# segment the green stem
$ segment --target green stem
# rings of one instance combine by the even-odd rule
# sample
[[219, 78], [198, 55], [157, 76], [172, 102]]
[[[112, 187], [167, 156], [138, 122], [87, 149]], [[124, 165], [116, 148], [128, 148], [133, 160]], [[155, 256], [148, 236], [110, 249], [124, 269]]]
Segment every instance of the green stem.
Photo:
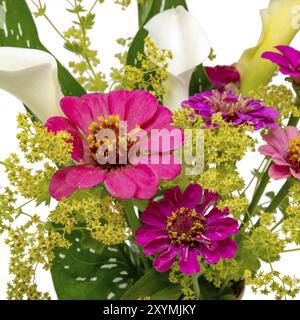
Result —
[[198, 280], [199, 276], [198, 272], [197, 274], [192, 275], [192, 281], [193, 287], [196, 297], [200, 299], [201, 294]]
[[294, 252], [299, 251], [300, 251], [300, 248], [294, 248], [296, 249], [291, 249], [282, 251], [282, 253]]
[[[64, 36], [58, 29], [51, 20], [44, 12], [43, 15], [44, 17], [51, 26], [61, 38], [65, 41], [66, 41], [66, 38]], [[34, 2], [34, 0], [31, 0], [31, 2], [35, 5], [38, 10], [41, 9], [41, 3], [39, 0], [39, 5]]]
[[[290, 188], [293, 184], [294, 181], [292, 177], [285, 182], [285, 183], [275, 197], [270, 204], [265, 210], [265, 212], [272, 213], [274, 213], [288, 194]], [[255, 225], [254, 228], [259, 226], [260, 224], [260, 218]], [[272, 229], [272, 230], [283, 221], [283, 219]]]
[[88, 12], [88, 15], [92, 13], [92, 12], [96, 6], [98, 2], [98, 0], [95, 0], [95, 1], [92, 6]]
[[291, 178], [287, 180], [280, 190], [270, 204], [266, 209], [265, 212], [272, 213], [276, 210], [287, 195], [289, 191], [289, 190], [293, 183], [293, 179]]
[[269, 165], [263, 174], [259, 184], [254, 194], [251, 202], [248, 209], [248, 214], [244, 216], [243, 224], [246, 225], [247, 223], [253, 215], [258, 204], [269, 182], [270, 178], [268, 174], [268, 173], [270, 166], [271, 165]]
[[[251, 180], [246, 187], [242, 193], [242, 195], [245, 195], [246, 192], [252, 184], [256, 177], [254, 174]], [[264, 158], [261, 163], [258, 169], [259, 172], [264, 163], [266, 159], [267, 158]]]
[[[299, 89], [299, 85], [295, 83], [293, 83], [293, 88], [296, 94], [296, 100], [295, 105], [298, 107], [300, 107], [300, 100]], [[297, 126], [298, 123], [300, 118], [298, 117], [291, 116], [288, 123], [288, 126]]]
[[295, 117], [291, 116], [288, 123], [288, 126], [297, 126], [297, 125], [299, 121], [299, 117]]
[[280, 219], [278, 223], [271, 228], [271, 231], [273, 231], [283, 222], [285, 218], [284, 217]]

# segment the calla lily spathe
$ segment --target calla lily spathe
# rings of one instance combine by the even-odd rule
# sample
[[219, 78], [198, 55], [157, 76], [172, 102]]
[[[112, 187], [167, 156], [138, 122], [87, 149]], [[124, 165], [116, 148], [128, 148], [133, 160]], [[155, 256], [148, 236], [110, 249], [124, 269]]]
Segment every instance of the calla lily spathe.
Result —
[[145, 27], [151, 37], [159, 48], [169, 50], [173, 53], [173, 58], [169, 65], [168, 71], [169, 77], [165, 84], [166, 94], [164, 97], [164, 105], [171, 109], [179, 108], [182, 101], [188, 98], [189, 92], [189, 84], [191, 76], [196, 66], [202, 63], [208, 56], [210, 52], [210, 44], [199, 22], [182, 6], [178, 6], [177, 8], [164, 11], [156, 15], [148, 21]]
[[57, 64], [55, 59], [49, 54], [40, 50], [11, 47], [0, 47], [0, 88], [5, 90], [15, 96], [27, 106], [41, 121], [45, 122], [49, 117], [62, 114], [59, 107], [59, 100], [63, 97], [58, 80], [57, 71]]
[[262, 33], [259, 42], [256, 46], [245, 51], [237, 65], [238, 70], [241, 76], [241, 92], [246, 95], [252, 90], [256, 89], [261, 84], [268, 84], [276, 71], [276, 65], [260, 57], [265, 51], [272, 51], [274, 46], [281, 45], [288, 45], [293, 39], [299, 30], [300, 28], [300, 0], [270, 0], [269, 6], [267, 9], [261, 10], [261, 15], [263, 27]]

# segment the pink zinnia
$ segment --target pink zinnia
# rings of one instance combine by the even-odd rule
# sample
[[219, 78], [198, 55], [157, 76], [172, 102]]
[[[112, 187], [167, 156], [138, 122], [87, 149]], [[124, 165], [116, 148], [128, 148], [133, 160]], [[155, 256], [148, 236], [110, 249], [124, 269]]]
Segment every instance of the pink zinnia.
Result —
[[268, 134], [263, 137], [264, 141], [268, 144], [264, 145], [259, 148], [260, 153], [272, 159], [274, 163], [271, 167], [269, 171], [269, 176], [274, 179], [284, 179], [288, 178], [292, 176], [297, 179], [300, 179], [300, 136], [299, 132], [297, 128], [292, 126], [286, 126], [288, 127], [274, 129]]
[[240, 86], [240, 75], [234, 65], [232, 66], [224, 66], [218, 65], [214, 67], [205, 67], [205, 70], [211, 83], [212, 83], [214, 89], [217, 89], [223, 91], [231, 86], [235, 86], [237, 88], [241, 87]]
[[282, 74], [291, 76], [296, 82], [300, 82], [300, 51], [298, 51], [291, 47], [289, 46], [282, 45], [274, 47], [281, 53], [273, 52], [265, 52], [262, 54], [262, 58], [267, 59], [278, 65], [280, 68], [279, 70]]
[[[70, 195], [78, 189], [84, 189], [93, 187], [103, 183], [110, 195], [123, 199], [135, 198], [142, 199], [149, 199], [155, 196], [161, 179], [171, 180], [179, 175], [181, 168], [171, 151], [182, 146], [182, 133], [178, 128], [171, 126], [172, 120], [172, 114], [166, 107], [159, 105], [155, 97], [149, 93], [141, 90], [131, 92], [127, 91], [114, 91], [108, 94], [95, 93], [86, 95], [80, 98], [76, 97], [66, 97], [61, 100], [61, 108], [67, 118], [61, 117], [51, 117], [45, 125], [51, 132], [66, 131], [71, 133], [73, 146], [72, 158], [78, 164], [60, 169], [53, 175], [50, 185], [50, 193], [55, 199], [59, 200]], [[99, 149], [104, 143], [99, 136], [101, 129], [109, 129], [116, 133], [116, 164], [104, 164], [99, 154]], [[141, 153], [137, 163], [125, 163], [118, 161], [122, 152], [129, 152], [130, 148], [136, 144], [135, 133], [141, 130], [147, 134], [139, 141]], [[153, 145], [148, 141], [152, 129], [160, 130], [165, 128], [164, 132], [172, 132], [173, 139], [171, 144]], [[126, 121], [127, 125], [128, 139], [121, 141], [119, 137], [119, 129], [120, 121]], [[151, 154], [152, 163], [148, 163]]]
[[136, 240], [139, 245], [143, 245], [145, 254], [149, 256], [157, 254], [153, 264], [154, 268], [160, 272], [164, 272], [169, 269], [178, 258], [180, 271], [186, 274], [198, 273], [201, 268], [197, 257], [201, 256], [210, 264], [216, 263], [222, 258], [232, 259], [237, 249], [236, 242], [230, 236], [239, 232], [238, 227], [238, 223], [235, 219], [228, 217], [229, 209], [220, 210], [213, 205], [219, 198], [219, 196], [206, 190], [203, 192], [201, 187], [197, 184], [190, 184], [182, 194], [178, 186], [165, 191], [163, 200], [156, 202], [151, 202], [141, 216], [141, 220], [145, 225], [141, 226], [136, 232]]

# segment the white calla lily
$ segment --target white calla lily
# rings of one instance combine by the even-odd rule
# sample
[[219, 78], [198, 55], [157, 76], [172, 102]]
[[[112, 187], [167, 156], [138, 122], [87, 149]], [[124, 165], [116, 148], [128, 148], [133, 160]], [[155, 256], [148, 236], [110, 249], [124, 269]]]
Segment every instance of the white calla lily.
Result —
[[63, 95], [62, 94], [58, 80], [57, 71], [57, 64], [55, 59], [49, 54], [41, 50], [17, 48], [13, 47], [0, 47], [0, 88], [10, 93], [15, 96], [20, 100], [42, 121], [46, 121], [49, 117], [62, 114], [59, 107], [59, 102]]
[[173, 53], [173, 58], [168, 68], [169, 78], [164, 85], [166, 89], [166, 94], [164, 97], [164, 104], [171, 109], [175, 109], [179, 107], [181, 102], [188, 98], [189, 86], [190, 79], [195, 67], [202, 63], [209, 56], [210, 50], [210, 45], [205, 33], [200, 24], [183, 6], [178, 6], [177, 8], [164, 11], [156, 15], [151, 19], [147, 23], [144, 27], [159, 48], [169, 50]]

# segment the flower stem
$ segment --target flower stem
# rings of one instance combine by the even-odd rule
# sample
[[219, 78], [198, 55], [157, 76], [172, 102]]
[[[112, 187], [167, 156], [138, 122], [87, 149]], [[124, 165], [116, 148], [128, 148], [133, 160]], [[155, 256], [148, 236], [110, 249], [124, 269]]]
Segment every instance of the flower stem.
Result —
[[[252, 184], [256, 177], [254, 174], [251, 180], [245, 188], [242, 193], [242, 195], [245, 195], [246, 192]], [[264, 158], [261, 163], [258, 169], [257, 169], [259, 172], [264, 163], [266, 159], [267, 158]]]
[[282, 253], [286, 253], [300, 251], [300, 248], [294, 248], [296, 249], [291, 249], [282, 251]]
[[[61, 38], [65, 41], [66, 41], [66, 38], [64, 36], [58, 29], [52, 21], [47, 15], [48, 14], [44, 13], [43, 14], [44, 17], [51, 26]], [[42, 6], [40, 1], [39, 0], [39, 4], [36, 4], [34, 0], [31, 0], [31, 2], [35, 5], [38, 10], [41, 9]]]
[[272, 227], [271, 231], [273, 231], [284, 221], [284, 217], [282, 218], [277, 222], [279, 223], [277, 223]]
[[272, 213], [277, 209], [283, 200], [284, 200], [288, 193], [290, 188], [293, 184], [294, 180], [291, 178], [287, 180], [280, 190], [270, 204], [266, 209], [265, 212]]
[[[272, 213], [274, 213], [288, 194], [290, 188], [293, 184], [294, 180], [293, 178], [289, 178], [282, 187], [270, 204], [265, 210], [265, 212]], [[259, 226], [260, 224], [260, 218], [255, 225], [254, 228]], [[283, 220], [283, 219], [275, 226], [276, 228]], [[274, 227], [272, 230], [275, 229]]]
[[243, 224], [245, 224], [246, 226], [247, 223], [253, 215], [254, 212], [269, 182], [270, 178], [268, 174], [269, 169], [271, 165], [269, 164], [267, 168], [262, 175], [262, 177], [258, 186], [254, 194], [251, 202], [248, 209], [248, 214], [244, 216]]
[[98, 0], [95, 0], [95, 1], [88, 12], [88, 15], [92, 13], [92, 12], [96, 6], [98, 2]]
[[199, 281], [198, 283], [199, 273], [196, 274], [193, 274], [192, 277], [192, 282], [194, 291], [197, 298], [200, 299], [201, 294], [200, 290]]

